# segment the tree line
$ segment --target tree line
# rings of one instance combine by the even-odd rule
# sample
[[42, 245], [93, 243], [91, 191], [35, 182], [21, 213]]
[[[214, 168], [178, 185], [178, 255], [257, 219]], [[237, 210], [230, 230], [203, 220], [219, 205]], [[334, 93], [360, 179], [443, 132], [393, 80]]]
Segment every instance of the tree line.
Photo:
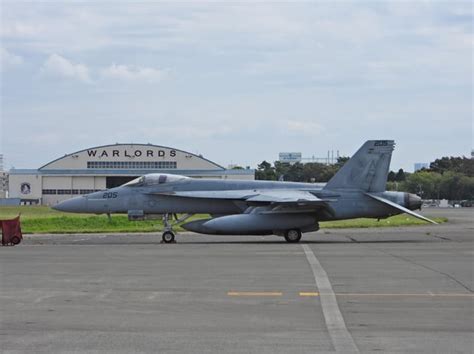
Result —
[[255, 176], [256, 180], [281, 180], [299, 182], [308, 182], [312, 183], [317, 182], [327, 182], [342, 166], [350, 157], [339, 157], [335, 165], [329, 165], [321, 163], [308, 163], [304, 164], [300, 163], [296, 163], [292, 164], [275, 161], [273, 165], [269, 162], [265, 161], [258, 165]]
[[474, 200], [474, 160], [464, 157], [443, 157], [430, 163], [430, 168], [420, 170], [413, 173], [407, 173], [402, 170], [395, 174], [391, 172], [388, 177], [387, 189], [392, 190], [405, 191], [418, 194], [424, 199], [444, 199], [460, 201], [461, 200]]
[[[404, 191], [418, 194], [424, 199], [470, 200], [474, 200], [474, 160], [464, 157], [442, 157], [430, 163], [430, 167], [411, 173], [406, 172], [402, 169], [389, 172], [388, 177], [387, 190]], [[328, 182], [350, 157], [339, 157], [336, 164], [330, 165], [320, 163], [292, 164], [276, 161], [272, 164], [264, 161], [258, 165], [255, 176], [257, 180], [280, 180], [311, 183]]]

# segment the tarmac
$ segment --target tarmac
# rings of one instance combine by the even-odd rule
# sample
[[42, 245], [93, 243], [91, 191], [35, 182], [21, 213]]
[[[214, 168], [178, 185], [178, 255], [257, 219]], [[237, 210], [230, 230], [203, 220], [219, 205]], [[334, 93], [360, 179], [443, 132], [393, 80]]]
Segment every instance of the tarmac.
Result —
[[207, 236], [189, 233], [178, 233], [176, 244], [160, 244], [161, 234], [124, 234], [28, 235], [20, 246], [0, 248], [0, 351], [35, 353], [92, 352], [130, 353], [143, 352], [176, 353], [368, 353], [472, 353], [474, 346], [474, 208], [457, 209], [427, 209], [422, 212], [427, 216], [448, 216], [449, 222], [445, 224], [396, 228], [322, 230], [304, 235], [301, 244], [288, 244], [280, 237]]

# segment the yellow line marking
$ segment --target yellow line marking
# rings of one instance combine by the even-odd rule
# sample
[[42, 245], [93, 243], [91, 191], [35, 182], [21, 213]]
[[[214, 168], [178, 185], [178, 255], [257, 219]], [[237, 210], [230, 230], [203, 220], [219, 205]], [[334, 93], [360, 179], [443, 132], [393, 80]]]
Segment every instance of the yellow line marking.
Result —
[[[474, 298], [474, 294], [460, 293], [435, 293], [429, 292], [427, 293], [335, 293], [336, 296], [361, 297], [441, 297]], [[230, 291], [226, 293], [229, 296], [256, 296], [254, 297], [263, 296], [282, 296], [284, 293], [275, 291], [271, 292], [265, 292], [243, 291]], [[319, 292], [299, 292], [299, 297], [317, 297], [321, 296]]]
[[299, 296], [306, 297], [315, 297], [319, 296], [319, 292], [301, 292], [300, 291]]
[[282, 292], [228, 292], [227, 295], [230, 296], [282, 296]]

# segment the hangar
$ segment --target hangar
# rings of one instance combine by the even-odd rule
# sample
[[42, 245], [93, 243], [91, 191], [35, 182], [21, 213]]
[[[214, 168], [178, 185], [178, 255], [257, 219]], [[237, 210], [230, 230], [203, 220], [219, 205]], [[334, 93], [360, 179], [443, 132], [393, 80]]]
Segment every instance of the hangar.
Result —
[[116, 144], [93, 147], [65, 155], [44, 165], [38, 169], [12, 169], [9, 173], [9, 198], [21, 198], [23, 203], [52, 205], [75, 196], [118, 186], [144, 174], [161, 172], [199, 178], [234, 179], [254, 180], [254, 169], [227, 169], [199, 155], [173, 148], [150, 144]]

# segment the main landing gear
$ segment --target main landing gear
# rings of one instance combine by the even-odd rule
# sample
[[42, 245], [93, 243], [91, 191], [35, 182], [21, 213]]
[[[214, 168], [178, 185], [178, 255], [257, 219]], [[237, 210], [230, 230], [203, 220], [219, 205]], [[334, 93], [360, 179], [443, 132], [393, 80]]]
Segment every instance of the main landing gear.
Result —
[[300, 230], [298, 229], [289, 229], [291, 230], [287, 230], [284, 235], [286, 241], [290, 243], [298, 243], [300, 240], [302, 236], [302, 234]]
[[175, 235], [173, 231], [165, 231], [162, 236], [162, 242], [165, 243], [175, 243]]
[[185, 214], [182, 216], [178, 218], [177, 214], [171, 214], [167, 213], [163, 215], [163, 219], [164, 229], [162, 236], [162, 243], [176, 243], [175, 238], [175, 233], [173, 230], [173, 226], [174, 226], [184, 221], [193, 215], [191, 214]]

